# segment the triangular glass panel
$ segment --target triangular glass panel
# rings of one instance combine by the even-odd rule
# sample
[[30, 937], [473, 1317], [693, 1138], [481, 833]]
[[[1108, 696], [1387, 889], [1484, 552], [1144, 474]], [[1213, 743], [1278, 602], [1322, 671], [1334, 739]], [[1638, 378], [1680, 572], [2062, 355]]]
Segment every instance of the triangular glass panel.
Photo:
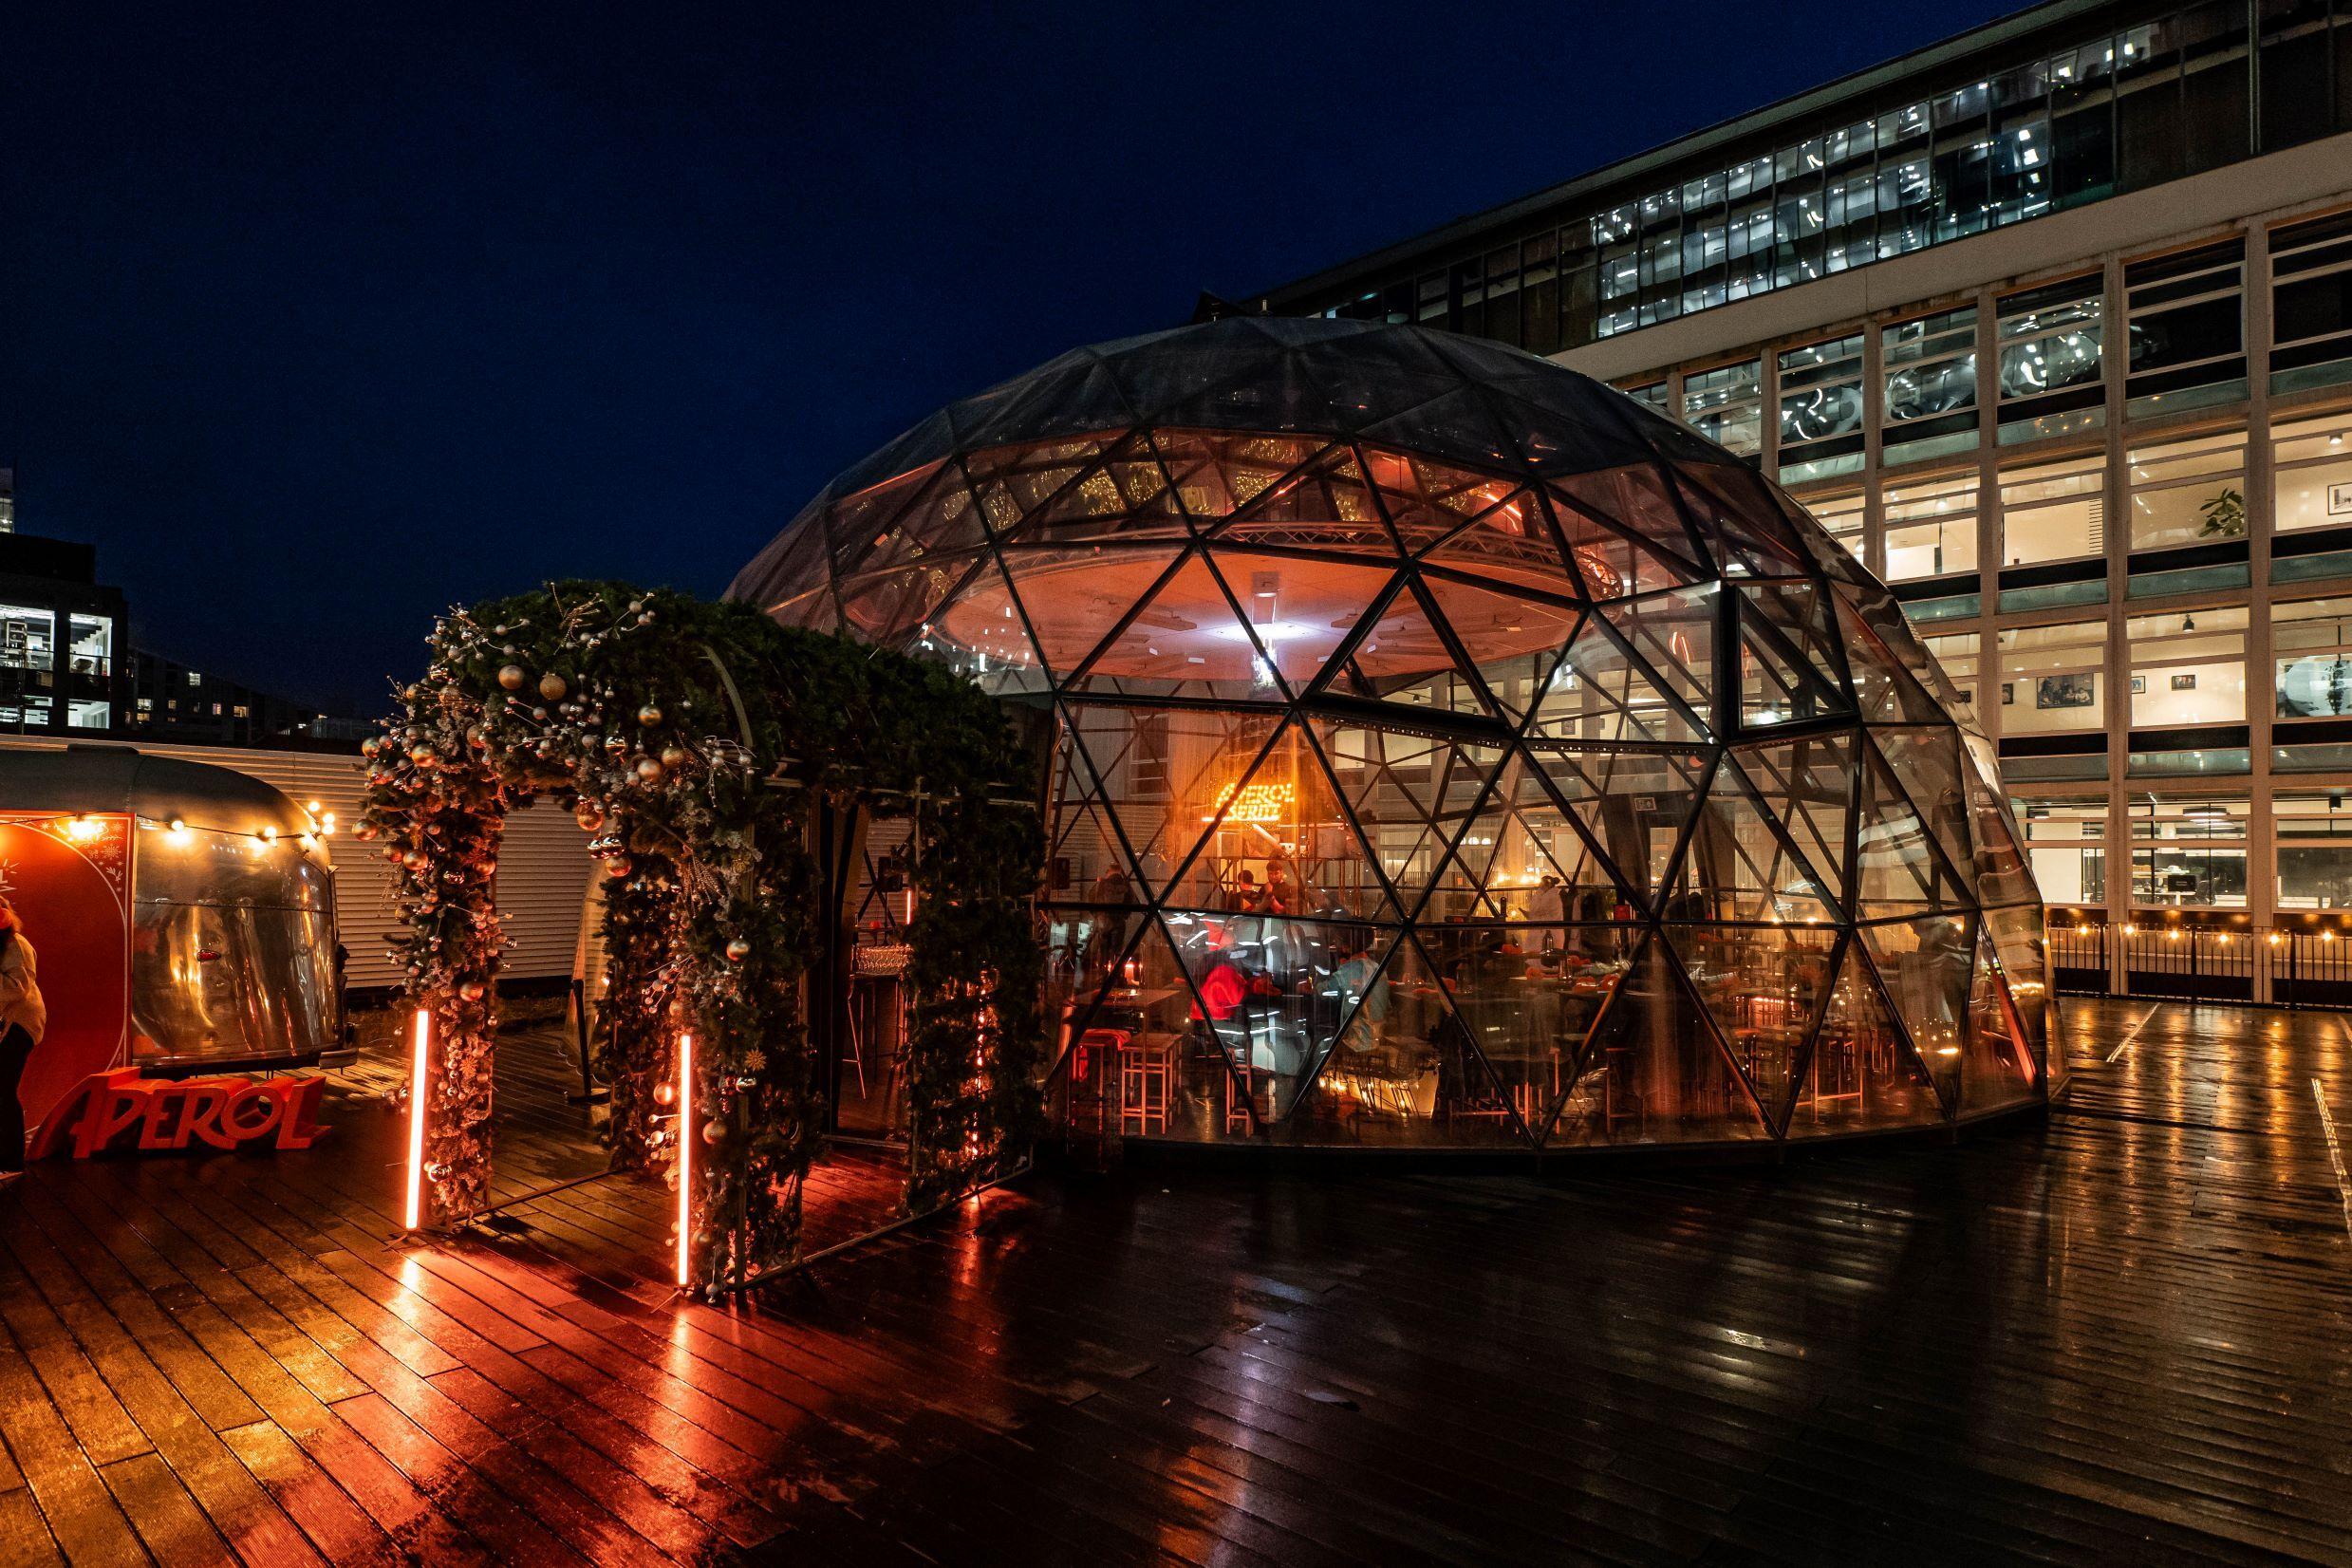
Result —
[[1716, 668], [1716, 628], [1720, 586], [1712, 583], [1599, 606], [1601, 613], [1654, 677], [1678, 698], [1691, 714], [1704, 720], [1712, 716]]
[[1652, 905], [1658, 883], [1671, 871], [1697, 802], [1699, 758], [1675, 752], [1529, 742], [1524, 750], [1543, 771], [1553, 793], [1565, 803], [1625, 883], [1628, 903], [1639, 908]]
[[[1152, 552], [1047, 552], [1053, 571], [1023, 572], [1046, 623], [1066, 623], [1066, 644], [1057, 641], [1053, 654], [1084, 662], [1073, 672], [1065, 664], [1064, 689], [1092, 694], [1153, 690], [1233, 701], [1279, 702], [1288, 695], [1217, 574], [1197, 549], [1180, 559]], [[1110, 635], [1097, 653], [1091, 641]], [[1036, 557], [1016, 554], [1016, 568]]]
[[1971, 901], [1963, 884], [1875, 747], [1860, 744], [1860, 796], [1856, 831], [1856, 904], [1859, 918], [1874, 919], [1967, 906]]
[[[904, 600], [894, 613], [898, 626], [916, 621], [928, 657], [946, 663], [951, 668], [995, 693], [1045, 690], [1050, 677], [1008, 579], [996, 564], [987, 561], [957, 587], [951, 598], [920, 618]], [[909, 569], [920, 574], [929, 563]]]
[[1176, 334], [1156, 334], [1141, 340], [1132, 347], [1107, 352], [1104, 357], [1140, 422], [1171, 423], [1161, 413], [1172, 405], [1200, 397], [1278, 361], [1285, 350], [1244, 320], [1230, 319]]
[[1367, 443], [1428, 454], [1435, 458], [1483, 468], [1490, 472], [1518, 470], [1522, 464], [1518, 452], [1484, 399], [1473, 388], [1466, 387], [1428, 401], [1362, 427], [1361, 435]]
[[1651, 453], [1626, 432], [1491, 387], [1487, 394], [1500, 420], [1515, 440], [1530, 467], [1546, 476], [1581, 474], [1645, 460]]
[[1711, 540], [1725, 574], [1774, 578], [1804, 576], [1808, 557], [1777, 506], [1765, 492], [1763, 479], [1743, 464], [1685, 463], [1677, 468], [1686, 503], [1702, 538]]
[[1662, 928], [1746, 1083], [1763, 1107], [1777, 1136], [1786, 1126], [1797, 1091], [1804, 1043], [1811, 1037], [1827, 990], [1840, 933], [1826, 926], [1696, 925], [1669, 924]]
[[1428, 570], [1421, 575], [1421, 586], [1477, 670], [1489, 695], [1515, 723], [1523, 718], [1537, 692], [1539, 679], [1552, 674], [1580, 618], [1577, 608], [1519, 592], [1460, 581], [1447, 574]]
[[[845, 627], [863, 640], [917, 653], [927, 659], [944, 659], [956, 668], [977, 674], [980, 654], [995, 645], [1011, 646], [1017, 665], [1027, 632], [1001, 612], [1012, 606], [995, 559], [984, 552], [969, 556], [933, 556], [887, 572], [861, 577], [843, 585]], [[968, 593], [987, 602], [988, 608], [959, 612], [955, 608]], [[938, 622], [953, 613], [961, 628], [953, 638], [939, 628]], [[992, 627], [985, 621], [990, 614], [1021, 633], [1008, 643], [1003, 626]], [[1029, 668], [1039, 668], [1031, 645]]]
[[1307, 372], [1297, 350], [1274, 346], [1269, 356], [1253, 364], [1242, 376], [1151, 412], [1150, 422], [1159, 427], [1315, 433], [1350, 430], [1353, 423]]
[[1825, 613], [1809, 584], [1743, 586], [1738, 592], [1741, 641], [1741, 721], [1749, 730], [1846, 715], [1854, 708], [1841, 690], [1842, 657], [1836, 651]]
[[991, 619], [1010, 625], [1019, 619], [1018, 610], [1029, 610], [1038, 659], [1046, 669], [1066, 684], [1078, 675], [1138, 603], [1166, 590], [1163, 585], [1184, 551], [1182, 546], [1137, 550], [1096, 547], [1005, 551], [1002, 563], [1020, 591], [1019, 603], [978, 598], [991, 584], [985, 575], [959, 595], [954, 607], [932, 617], [937, 630], [950, 637], [961, 637], [972, 625], [986, 627]]
[[990, 532], [999, 538], [1017, 531], [1030, 514], [1091, 472], [1106, 453], [1128, 438], [1125, 430], [1112, 430], [1054, 441], [1031, 442], [966, 455], [962, 470]]
[[1334, 724], [1321, 730], [1321, 744], [1348, 818], [1355, 824], [1407, 916], [1417, 909], [1446, 865], [1447, 849], [1463, 835], [1506, 755], [1502, 747], [1387, 726]]
[[1221, 770], [1191, 793], [1191, 838], [1199, 845], [1178, 867], [1165, 902], [1191, 910], [1299, 916], [1326, 905], [1319, 880], [1327, 849], [1343, 857], [1351, 868], [1358, 862], [1352, 838], [1335, 834], [1318, 844], [1318, 834], [1342, 823], [1340, 804], [1302, 722], [1287, 722], [1261, 755], [1251, 757], [1229, 752]]
[[1404, 711], [1493, 717], [1495, 711], [1474, 674], [1459, 663], [1424, 593], [1409, 577], [1400, 581], [1371, 619], [1360, 625], [1353, 641], [1343, 648], [1323, 681], [1331, 692], [1388, 704]]
[[1120, 838], [1086, 761], [1068, 746], [1056, 763], [1052, 841], [1048, 861], [1044, 898], [1046, 903], [1140, 906], [1158, 891], [1135, 886], [1130, 851]]
[[1937, 1124], [1946, 1114], [1929, 1074], [1895, 1022], [1857, 941], [1850, 940], [1812, 1046], [1790, 1126], [1793, 1136]]
[[2025, 1042], [2012, 1008], [1996, 949], [1988, 932], [1980, 927], [1975, 972], [1970, 997], [1962, 1075], [1962, 1110], [1974, 1112], [2027, 1102], [2036, 1097], [2039, 1066]]
[[826, 513], [831, 537], [833, 572], [837, 578], [865, 570], [879, 570], [925, 553], [975, 549], [985, 543], [959, 466], [943, 460], [897, 476], [834, 501]]
[[1549, 1141], [1555, 1147], [1732, 1141], [1769, 1136], [1755, 1101], [1679, 972], [1663, 939], [1653, 938], [1630, 967], [1586, 1046], [1578, 1073], [1563, 1103]]
[[2037, 901], [2037, 891], [2016, 840], [2011, 835], [2010, 818], [1999, 796], [1986, 788], [1969, 771], [1963, 775], [1973, 819], [1975, 855], [1969, 868], [1973, 869], [1980, 902], [1988, 906]]
[[1171, 548], [1183, 544], [1191, 531], [1148, 434], [1139, 432], [1129, 437], [1089, 467], [1036, 502], [1015, 527], [1002, 532], [1002, 543], [1020, 546], [1076, 546], [1104, 540], [1130, 546], [1155, 541]]
[[2044, 1064], [2054, 1092], [2066, 1076], [2063, 1052], [2052, 1042], [2050, 1009], [2052, 980], [2047, 956], [2044, 909], [2038, 902], [2021, 906], [1986, 910], [1984, 920], [2008, 997], [2031, 1055]]
[[1263, 546], [1372, 556], [1391, 564], [1399, 552], [1351, 447], [1335, 446], [1265, 486], [1224, 519], [1204, 525], [1221, 546]]
[[982, 412], [975, 399], [951, 410], [957, 425], [957, 444], [969, 452], [1015, 441], [1025, 443], [1128, 429], [1139, 422], [1140, 413], [1123, 394], [1105, 364], [1096, 361], [1076, 361], [1059, 369], [1036, 372], [1012, 384]]
[[[1303, 1142], [1358, 1142], [1366, 1146], [1501, 1148], [1525, 1147], [1524, 1091], [1499, 1079], [1473, 1041], [1474, 1028], [1457, 1007], [1441, 971], [1450, 961], [1425, 951], [1408, 935], [1397, 946], [1337, 1035], [1312, 1094], [1302, 1103], [1289, 1131]], [[1334, 988], [1341, 998], [1359, 989], [1353, 978]], [[1355, 960], [1342, 960], [1340, 973], [1350, 971]]]
[[1580, 597], [1583, 586], [1565, 567], [1559, 542], [1553, 532], [1550, 516], [1530, 492], [1519, 492], [1421, 551], [1423, 564], [1442, 568], [1495, 585], [1499, 590], [1545, 595], [1561, 600]]
[[766, 613], [780, 625], [831, 634], [840, 627], [840, 614], [833, 588], [829, 584], [768, 607]]
[[[1651, 551], [1675, 564], [1685, 582], [1699, 582], [1714, 575], [1705, 563], [1712, 557], [1699, 548], [1674, 495], [1668, 490], [1663, 471], [1649, 463], [1633, 463], [1593, 473], [1554, 477], [1549, 484], [1553, 494], [1570, 508], [1586, 513], [1621, 534], [1644, 541]], [[1561, 520], [1565, 528], [1569, 523], [1563, 510]]]
[[1848, 892], [1845, 867], [1847, 831], [1853, 812], [1853, 733], [1839, 732], [1739, 748], [1728, 754], [1727, 761], [1745, 775], [1769, 817], [1780, 825], [1804, 863], [1817, 875], [1831, 902], [1843, 905]]
[[1838, 917], [1826, 898], [1830, 890], [1750, 795], [1736, 767], [1719, 765], [1700, 808], [1660, 914], [1675, 921], [1732, 921], [1820, 926], [1832, 924]]
[[1868, 732], [1869, 744], [1874, 744], [1929, 828], [1951, 868], [1965, 880], [1976, 864], [1969, 840], [1970, 804], [1965, 793], [1957, 731], [1945, 725], [1929, 727], [1876, 728]]
[[1857, 713], [1865, 723], [1941, 723], [1951, 717], [1842, 597], [1834, 592], [1830, 595], [1848, 654], [1846, 663], [1852, 678]]
[[1238, 1071], [1244, 1038], [1262, 1033], [1258, 1017], [1273, 981], [1254, 968], [1259, 954], [1237, 952], [1223, 936], [1176, 914], [1165, 918], [1138, 917], [1134, 944], [1101, 993], [1083, 1039], [1115, 1062], [1124, 1129], [1130, 1135], [1196, 1141], [1253, 1134], [1271, 1107], [1251, 1091], [1269, 1087], [1253, 1075], [1247, 1082]]
[[1068, 788], [1081, 788], [1107, 810], [1133, 856], [1136, 886], [1156, 899], [1165, 895], [1177, 871], [1216, 817], [1220, 795], [1251, 769], [1278, 727], [1277, 716], [1263, 712], [1168, 707], [1131, 707], [1075, 701], [1065, 706], [1065, 722], [1075, 748], [1076, 762]]
[[1436, 355], [1420, 336], [1408, 332], [1370, 332], [1342, 341], [1310, 343], [1299, 348], [1300, 363], [1356, 428], [1457, 389], [1462, 382], [1458, 372]]
[[[1625, 741], [1685, 743], [1699, 741], [1705, 732], [1687, 708], [1654, 682], [1647, 665], [1631, 655], [1620, 640], [1600, 618], [1588, 613], [1565, 648], [1550, 663], [1545, 679], [1531, 694], [1537, 711], [1530, 715], [1506, 708], [1514, 719], [1525, 719], [1529, 737], [1592, 743]], [[1506, 679], [1503, 689], [1516, 695], [1517, 685]]]
[[[1330, 668], [1369, 607], [1390, 591], [1398, 572], [1392, 556], [1363, 561], [1300, 557], [1227, 549], [1221, 543], [1210, 546], [1209, 557], [1230, 598], [1241, 605], [1255, 642], [1285, 686], [1301, 692]], [[1451, 660], [1443, 647], [1415, 643], [1451, 669]], [[1400, 625], [1397, 630], [1400, 648], [1408, 629]], [[1367, 641], [1378, 644], [1378, 625]]]
[[1407, 553], [1416, 554], [1454, 533], [1468, 520], [1507, 503], [1516, 491], [1512, 480], [1440, 462], [1425, 456], [1369, 445], [1360, 448], [1366, 472], [1401, 547]]
[[728, 591], [728, 597], [757, 606], [765, 613], [775, 614], [782, 604], [805, 596], [817, 584], [831, 585], [830, 548], [821, 504], [812, 504], [796, 516], [737, 573]]
[[1460, 918], [1474, 923], [1540, 923], [1551, 926], [1572, 922], [1608, 922], [1620, 899], [1620, 879], [1583, 837], [1578, 822], [1548, 790], [1540, 763], [1522, 755], [1506, 759], [1489, 793], [1458, 839], [1422, 920]]
[[1897, 1019], [1918, 1057], [1931, 1073], [1948, 1112], [1958, 1105], [1962, 1050], [1974, 954], [1969, 917], [1956, 914], [1859, 926], [1857, 931]]
[[1174, 489], [1179, 505], [1197, 531], [1204, 532], [1334, 449], [1323, 439], [1269, 433], [1227, 433], [1163, 428], [1151, 431], [1151, 440]]
[[1709, 575], [1676, 553], [1655, 546], [1613, 524], [1597, 520], [1568, 496], [1554, 494], [1551, 506], [1586, 595], [1596, 600], [1622, 598], [1693, 585]]
[[1042, 1005], [1056, 1064], [1076, 1044], [1097, 1049], [1113, 1044], [1112, 1036], [1092, 1035], [1098, 1025], [1114, 1030], [1124, 1027], [1131, 1034], [1135, 1021], [1127, 1003], [1146, 979], [1147, 968], [1156, 970], [1163, 979], [1170, 968], [1163, 941], [1148, 935], [1158, 929], [1148, 915], [1063, 907], [1040, 911], [1047, 965]]

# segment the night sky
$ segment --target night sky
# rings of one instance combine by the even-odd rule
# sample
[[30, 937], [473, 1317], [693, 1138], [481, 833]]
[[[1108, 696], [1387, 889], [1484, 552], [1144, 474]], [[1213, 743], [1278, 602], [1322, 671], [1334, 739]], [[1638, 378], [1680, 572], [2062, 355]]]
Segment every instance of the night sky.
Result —
[[0, 463], [16, 467], [20, 529], [97, 543], [102, 577], [126, 589], [141, 645], [282, 694], [373, 714], [389, 677], [414, 674], [436, 609], [557, 576], [614, 575], [711, 594], [832, 475], [937, 406], [1082, 343], [1184, 323], [1200, 289], [1250, 294], [1988, 20], [2012, 7], [1982, 3], [1389, 6], [1374, 2], [1316, 12], [1242, 6], [987, 8], [603, 5], [22, 7], [0, 24]]

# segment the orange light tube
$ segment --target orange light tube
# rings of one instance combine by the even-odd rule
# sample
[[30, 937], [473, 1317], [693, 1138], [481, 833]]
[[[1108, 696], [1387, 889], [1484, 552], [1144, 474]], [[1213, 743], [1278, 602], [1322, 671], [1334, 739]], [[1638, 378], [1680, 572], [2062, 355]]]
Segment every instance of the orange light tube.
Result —
[[680, 1034], [678, 1053], [678, 1198], [676, 1270], [677, 1284], [682, 1288], [691, 1284], [690, 1265], [691, 1254], [692, 1172], [691, 1144], [698, 1131], [693, 1126], [694, 1107], [693, 1085], [693, 1040], [690, 1033]]
[[428, 1008], [420, 1007], [415, 1014], [404, 1215], [404, 1227], [412, 1232], [420, 1227], [422, 1213], [421, 1190], [431, 1013]]

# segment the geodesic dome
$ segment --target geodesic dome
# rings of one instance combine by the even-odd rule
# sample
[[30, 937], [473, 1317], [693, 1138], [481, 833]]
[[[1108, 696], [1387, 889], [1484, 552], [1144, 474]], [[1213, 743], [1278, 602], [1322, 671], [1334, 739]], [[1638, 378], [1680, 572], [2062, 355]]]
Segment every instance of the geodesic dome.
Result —
[[1751, 466], [1579, 373], [1493, 345], [1405, 326], [1240, 318], [1078, 350], [937, 415], [833, 482], [740, 574], [730, 591], [784, 620], [930, 656], [1058, 717], [1040, 940], [1050, 945], [1050, 1006], [1074, 1075], [1111, 1072], [1129, 1135], [1463, 1147], [1774, 1140], [1934, 1124], [2038, 1101], [2048, 1092], [2043, 917], [1987, 739], [1954, 716], [1959, 700], [1884, 588]]

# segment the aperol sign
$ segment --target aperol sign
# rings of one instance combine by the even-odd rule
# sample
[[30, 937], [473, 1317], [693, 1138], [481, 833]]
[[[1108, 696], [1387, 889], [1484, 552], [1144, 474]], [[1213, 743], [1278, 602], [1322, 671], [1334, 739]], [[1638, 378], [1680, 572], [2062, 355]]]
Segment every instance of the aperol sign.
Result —
[[322, 1079], [218, 1077], [174, 1080], [142, 1078], [135, 1068], [123, 1068], [91, 1075], [71, 1091], [43, 1122], [28, 1153], [34, 1160], [62, 1154], [80, 1159], [113, 1150], [232, 1149], [267, 1141], [274, 1148], [308, 1148], [322, 1131], [315, 1119], [323, 1084]]

